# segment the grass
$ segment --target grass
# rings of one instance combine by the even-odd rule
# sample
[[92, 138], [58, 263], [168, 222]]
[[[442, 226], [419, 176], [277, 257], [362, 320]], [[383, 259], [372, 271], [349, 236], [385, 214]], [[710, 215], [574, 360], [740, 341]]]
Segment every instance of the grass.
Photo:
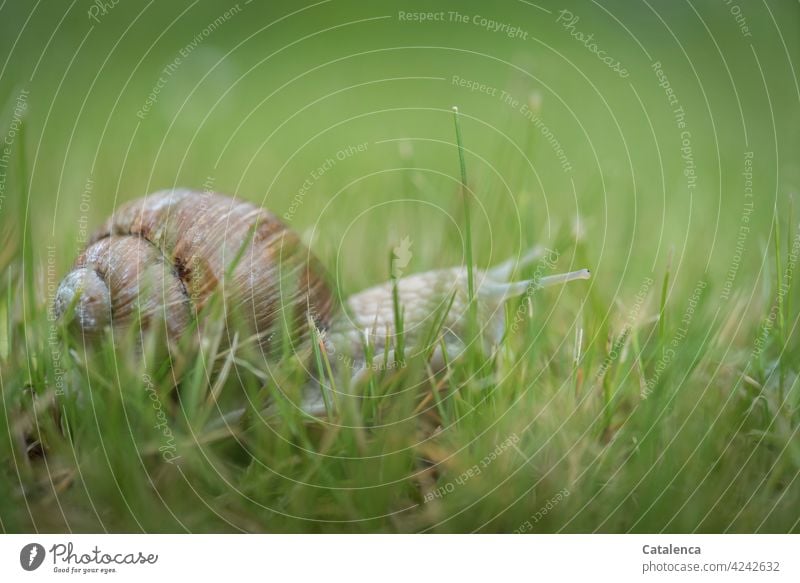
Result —
[[[5, 531], [184, 531], [250, 530], [335, 532], [414, 531], [515, 531], [563, 489], [570, 494], [534, 526], [536, 531], [797, 531], [800, 459], [797, 373], [780, 325], [773, 329], [760, 359], [769, 363], [761, 376], [748, 372], [746, 350], [730, 348], [726, 330], [739, 323], [754, 337], [768, 313], [738, 322], [736, 313], [718, 314], [712, 301], [702, 298], [691, 321], [691, 330], [663, 371], [659, 367], [685, 307], [666, 300], [669, 264], [658, 304], [652, 292], [631, 334], [642, 342], [617, 344], [617, 358], [609, 362], [609, 344], [596, 341], [583, 349], [577, 362], [568, 344], [570, 317], [551, 323], [538, 311], [499, 346], [488, 383], [479, 387], [472, 374], [484, 363], [451, 361], [443, 374], [432, 375], [422, 359], [372, 379], [374, 399], [361, 399], [349, 389], [337, 390], [336, 412], [326, 419], [310, 419], [293, 406], [287, 386], [303, 384], [296, 364], [267, 367], [245, 343], [224, 349], [225, 337], [217, 328], [183, 346], [168, 367], [159, 331], [149, 333], [143, 358], [136, 358], [138, 339], [110, 335], [100, 347], [87, 345], [60, 330], [55, 341], [49, 338], [47, 305], [39, 301], [25, 319], [23, 272], [37, 268], [30, 262], [9, 265], [5, 271], [3, 383], [3, 456], [6, 460], [2, 518]], [[222, 394], [246, 408], [247, 414], [227, 428], [217, 420], [226, 410]], [[64, 367], [68, 392], [57, 396], [51, 383], [57, 367]], [[154, 429], [160, 407], [169, 411], [170, 436]], [[314, 350], [322, 378], [334, 379], [328, 360]], [[509, 438], [519, 441], [487, 462], [487, 456]], [[790, 382], [785, 400], [778, 388], [784, 370]], [[152, 378], [156, 393], [131, 390]], [[652, 391], [643, 399], [642, 384], [657, 375]], [[171, 463], [161, 454], [173, 445], [179, 461]], [[583, 290], [566, 290], [576, 307]], [[599, 331], [589, 324], [584, 336], [597, 339]], [[266, 416], [263, 411], [277, 402], [279, 414]], [[776, 243], [776, 266], [783, 247]], [[553, 293], [536, 301], [553, 301]]]
[[[92, 92], [86, 110], [80, 100], [103, 59], [93, 62], [132, 19], [121, 2], [86, 41], [92, 56], [67, 77], [65, 98], [47, 81], [64, 67], [54, 54], [41, 59], [23, 132], [17, 134], [0, 210], [0, 528], [5, 532], [800, 532], [800, 412], [797, 261], [798, 230], [788, 196], [800, 171], [797, 160], [784, 160], [774, 184], [774, 151], [796, 151], [796, 135], [762, 130], [767, 110], [763, 88], [743, 83], [744, 60], [734, 67], [737, 95], [712, 89], [728, 82], [709, 41], [680, 24], [686, 15], [668, 13], [709, 93], [694, 88], [691, 66], [678, 63], [672, 41], [640, 37], [669, 74], [690, 122], [701, 190], [688, 197], [673, 116], [648, 62], [635, 62], [635, 43], [614, 39], [615, 24], [597, 24], [596, 33], [611, 54], [625, 56], [638, 95], [627, 96], [612, 73], [556, 26], [540, 32], [582, 68], [615, 106], [611, 117], [578, 73], [542, 49], [533, 68], [554, 90], [492, 59], [441, 50], [420, 64], [417, 48], [341, 61], [330, 78], [323, 68], [278, 94], [267, 109], [255, 106], [253, 98], [328, 59], [326, 51], [383, 47], [384, 38], [427, 47], [431, 29], [376, 23], [356, 40], [349, 30], [332, 31], [270, 62], [270, 81], [244, 74], [274, 41], [278, 47], [317, 28], [312, 18], [293, 20], [252, 49], [192, 72], [197, 53], [170, 79], [152, 113], [141, 124], [130, 123], [153, 84], [153, 76], [134, 70], [129, 87], [117, 71], [131, 71], [141, 55], [130, 46], [98, 80], [107, 96]], [[94, 344], [68, 333], [50, 319], [51, 292], [80, 247], [78, 195], [89, 175], [95, 181], [87, 221], [96, 226], [122, 201], [175, 183], [198, 187], [211, 175], [215, 188], [287, 213], [299, 186], [329, 157], [336, 163], [314, 182], [290, 221], [329, 269], [342, 296], [390, 277], [392, 246], [410, 235], [415, 255], [404, 273], [464, 263], [470, 253], [481, 269], [540, 242], [558, 252], [557, 271], [589, 267], [593, 280], [542, 290], [506, 305], [507, 335], [488, 355], [474, 351], [434, 372], [425, 360], [440, 342], [440, 314], [421, 346], [406, 346], [358, 384], [315, 343], [304, 356], [290, 352], [268, 364], [248, 338], [231, 334], [220, 322], [221, 301], [213, 303], [177, 346], [166, 347], [162, 330], [111, 332]], [[771, 102], [780, 118], [796, 121], [798, 106], [782, 77], [783, 50], [770, 22], [750, 16]], [[565, 174], [542, 130], [495, 97], [466, 92], [448, 80], [456, 72], [523, 97], [534, 87], [541, 119], [557, 134], [575, 170]], [[754, 150], [759, 197], [740, 262], [732, 259], [742, 216], [741, 157]], [[446, 37], [455, 46], [477, 46], [514, 64], [520, 49], [484, 31], [454, 27]], [[327, 416], [312, 418], [299, 410], [308, 364], [332, 388]], [[740, 31], [727, 28], [726, 12], [700, 6], [726, 55], [739, 51]], [[177, 31], [155, 49], [154, 71], [186, 43]], [[214, 108], [227, 65], [245, 85]], [[202, 29], [220, 9], [200, 6], [181, 30]], [[644, 8], [624, 15], [636, 30], [657, 31]], [[11, 72], [24, 81], [37, 59], [14, 58]], [[293, 118], [299, 94], [304, 105], [324, 96], [324, 105]], [[239, 37], [222, 27], [213, 42], [232, 48]], [[363, 141], [367, 151], [338, 160], [336, 152]], [[746, 145], [740, 142], [738, 98], [750, 134]], [[797, 7], [774, 7], [779, 22], [791, 22]], [[119, 89], [121, 114], [102, 108]], [[513, 6], [497, 18], [524, 22]], [[107, 122], [111, 141], [92, 132]], [[395, 319], [403, 326], [408, 318], [395, 302]], [[451, 104], [459, 102], [455, 139]], [[2, 97], [13, 100], [15, 86], [5, 85]], [[356, 4], [340, 14], [365, 16]], [[254, 115], [237, 133], [243, 111]], [[534, 264], [516, 275], [533, 278]], [[347, 85], [358, 95], [334, 93]], [[735, 264], [730, 294], [724, 287]]]

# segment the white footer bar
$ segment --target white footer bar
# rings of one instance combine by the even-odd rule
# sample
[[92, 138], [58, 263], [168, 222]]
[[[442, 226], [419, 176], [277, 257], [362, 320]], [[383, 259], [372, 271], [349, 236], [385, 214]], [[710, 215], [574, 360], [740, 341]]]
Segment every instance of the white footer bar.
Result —
[[550, 581], [575, 580], [624, 582], [629, 581], [800, 581], [800, 535], [171, 535], [4, 535], [0, 537], [0, 581], [155, 581], [176, 580], [181, 577], [202, 577], [201, 581], [250, 582], [254, 575], [265, 581], [383, 582], [450, 581]]

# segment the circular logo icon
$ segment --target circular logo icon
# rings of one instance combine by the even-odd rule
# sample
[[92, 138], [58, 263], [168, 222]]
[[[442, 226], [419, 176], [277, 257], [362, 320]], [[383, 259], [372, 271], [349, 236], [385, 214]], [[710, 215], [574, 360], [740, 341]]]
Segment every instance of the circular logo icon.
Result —
[[43, 546], [37, 543], [30, 543], [23, 547], [20, 553], [20, 563], [23, 569], [27, 571], [33, 571], [40, 567], [45, 558], [45, 550]]

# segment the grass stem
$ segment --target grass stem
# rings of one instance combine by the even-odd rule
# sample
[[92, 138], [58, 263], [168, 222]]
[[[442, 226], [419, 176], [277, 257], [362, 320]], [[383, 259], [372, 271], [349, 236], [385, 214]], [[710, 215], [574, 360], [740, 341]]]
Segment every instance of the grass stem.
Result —
[[467, 319], [467, 336], [468, 340], [467, 347], [476, 346], [475, 341], [478, 326], [477, 317], [477, 306], [475, 302], [474, 277], [474, 262], [472, 248], [471, 217], [470, 209], [471, 205], [467, 180], [466, 167], [458, 106], [453, 106], [454, 121], [459, 158], [462, 201], [464, 209], [465, 231], [465, 258], [467, 270], [467, 288], [468, 296]]

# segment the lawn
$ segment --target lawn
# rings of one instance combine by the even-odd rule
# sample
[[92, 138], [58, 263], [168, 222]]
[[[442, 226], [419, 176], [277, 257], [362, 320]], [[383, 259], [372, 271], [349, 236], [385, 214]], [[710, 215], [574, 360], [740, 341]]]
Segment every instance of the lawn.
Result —
[[[800, 212], [795, 207], [800, 178], [799, 5], [795, 2], [576, 2], [563, 6], [548, 2], [282, 2], [81, 2], [54, 6], [9, 0], [0, 5], [0, 523], [3, 532], [800, 532], [800, 385], [799, 298]], [[406, 274], [467, 264], [484, 269], [543, 244], [552, 260], [519, 268], [520, 278], [590, 268], [592, 279], [534, 291], [505, 304], [505, 336], [485, 351], [473, 347], [436, 372], [425, 360], [439, 337], [406, 348], [407, 357], [352, 381], [350, 369], [292, 354], [269, 360], [223, 325], [221, 296], [176, 344], [167, 347], [162, 329], [108, 329], [100, 339], [83, 339], [52, 317], [54, 291], [91, 234], [123, 202], [174, 186], [221, 192], [268, 207], [300, 235], [324, 266], [339, 299], [390, 279], [393, 256]], [[326, 415], [309, 416], [296, 406], [310, 381], [304, 364], [336, 389], [335, 404]], [[452, 106], [458, 106], [466, 183], [464, 187]]]

